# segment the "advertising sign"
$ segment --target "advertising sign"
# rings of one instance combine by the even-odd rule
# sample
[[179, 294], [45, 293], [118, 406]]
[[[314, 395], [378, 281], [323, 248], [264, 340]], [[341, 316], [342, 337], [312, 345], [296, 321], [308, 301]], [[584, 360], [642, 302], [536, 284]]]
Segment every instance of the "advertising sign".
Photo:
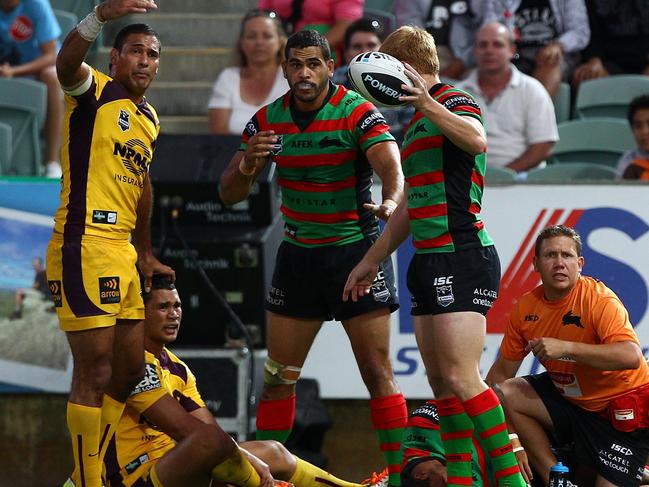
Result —
[[[637, 203], [646, 199], [646, 188], [642, 186], [545, 186], [517, 185], [487, 188], [482, 215], [488, 230], [495, 242], [501, 260], [502, 278], [498, 299], [488, 315], [487, 334], [480, 370], [484, 377], [495, 359], [511, 307], [521, 295], [540, 284], [540, 279], [532, 266], [535, 239], [541, 229], [552, 224], [563, 224], [576, 227], [582, 237], [585, 262], [584, 273], [602, 280], [620, 297], [628, 310], [646, 354], [649, 343], [649, 317], [647, 313], [649, 282], [649, 260], [646, 256], [649, 248], [649, 208]], [[338, 323], [325, 323], [304, 368], [303, 375], [319, 379], [323, 398], [354, 398], [367, 397], [367, 392], [360, 378], [347, 337]], [[415, 341], [410, 313], [410, 297], [405, 282], [407, 267], [414, 250], [409, 241], [397, 251], [396, 259], [401, 309], [392, 316], [391, 339], [391, 356], [397, 380], [408, 398], [429, 398], [431, 393]], [[535, 373], [541, 366], [528, 356], [518, 374]]]
[[72, 363], [65, 335], [59, 328], [53, 304], [47, 289], [42, 289], [44, 280], [38, 278], [39, 269], [44, 265], [46, 248], [52, 232], [54, 214], [61, 185], [58, 181], [12, 182], [0, 181], [0, 392], [65, 392], [69, 390]]

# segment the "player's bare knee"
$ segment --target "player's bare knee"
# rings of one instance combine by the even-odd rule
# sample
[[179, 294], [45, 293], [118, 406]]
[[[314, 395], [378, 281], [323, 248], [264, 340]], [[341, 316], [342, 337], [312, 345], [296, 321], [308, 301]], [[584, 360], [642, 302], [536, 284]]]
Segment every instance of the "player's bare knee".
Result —
[[269, 451], [269, 456], [271, 456], [279, 462], [280, 461], [284, 462], [288, 459], [292, 459], [293, 455], [289, 451], [283, 444], [277, 441], [273, 440], [269, 440], [264, 442]]
[[277, 441], [271, 440], [266, 442], [269, 450], [268, 455], [272, 462], [268, 461], [266, 463], [273, 466], [272, 471], [273, 475], [278, 477], [287, 479], [290, 478], [295, 471], [296, 465], [296, 460], [294, 455], [281, 443]]
[[464, 397], [466, 391], [474, 385], [474, 381], [472, 377], [469, 377], [458, 368], [454, 367], [449, 367], [443, 371], [443, 379], [444, 387], [458, 397]]
[[269, 400], [286, 398], [294, 394], [296, 382], [299, 378], [301, 371], [301, 367], [283, 364], [268, 357], [264, 366], [264, 384], [262, 392], [262, 399]]
[[[188, 438], [193, 454], [199, 456], [206, 465], [213, 466], [221, 463], [233, 455], [237, 447], [233, 439], [219, 428], [213, 425], [205, 424], [196, 428]], [[197, 460], [199, 458], [193, 457]]]
[[497, 387], [499, 396], [502, 402], [507, 404], [510, 411], [515, 411], [520, 402], [518, 399], [528, 396], [527, 391], [531, 388], [526, 380], [520, 377], [516, 377], [507, 380], [496, 385], [495, 390]]

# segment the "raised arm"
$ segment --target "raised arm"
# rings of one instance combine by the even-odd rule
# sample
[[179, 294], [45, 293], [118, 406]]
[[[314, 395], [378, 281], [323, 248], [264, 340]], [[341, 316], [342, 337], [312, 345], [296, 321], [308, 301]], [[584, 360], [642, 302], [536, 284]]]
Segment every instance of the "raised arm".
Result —
[[414, 107], [435, 124], [448, 139], [459, 148], [472, 155], [476, 155], [485, 151], [486, 145], [486, 133], [480, 121], [470, 116], [463, 116], [455, 114], [431, 97], [428, 91], [426, 80], [408, 64], [404, 63], [406, 67], [406, 74], [412, 79], [414, 86], [401, 85], [411, 94], [400, 97], [401, 101], [412, 103]]
[[71, 90], [84, 84], [89, 78], [89, 67], [84, 63], [88, 50], [101, 31], [104, 24], [109, 21], [133, 13], [144, 13], [151, 9], [158, 8], [153, 0], [106, 0], [100, 4], [90, 13], [68, 34], [58, 54], [56, 62], [58, 79], [64, 89]]

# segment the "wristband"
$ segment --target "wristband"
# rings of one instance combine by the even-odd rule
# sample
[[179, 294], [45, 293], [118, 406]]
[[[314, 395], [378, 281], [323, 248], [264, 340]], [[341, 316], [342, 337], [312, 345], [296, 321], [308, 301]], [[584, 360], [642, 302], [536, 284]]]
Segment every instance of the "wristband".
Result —
[[246, 168], [244, 162], [245, 164], [245, 160], [246, 159], [242, 158], [239, 164], [239, 170], [243, 175], [248, 176], [252, 176], [255, 172], [255, 168], [254, 166], [251, 170]]
[[87, 16], [78, 23], [76, 27], [79, 34], [83, 39], [89, 42], [94, 42], [101, 31], [106, 21], [100, 21], [97, 15], [97, 9], [99, 5], [97, 5]]
[[509, 439], [511, 440], [516, 439], [518, 439], [518, 435], [515, 433], [510, 433], [509, 435]]
[[513, 448], [512, 452], [515, 453], [520, 451], [524, 451], [524, 448], [522, 446], [518, 446], [520, 447]]

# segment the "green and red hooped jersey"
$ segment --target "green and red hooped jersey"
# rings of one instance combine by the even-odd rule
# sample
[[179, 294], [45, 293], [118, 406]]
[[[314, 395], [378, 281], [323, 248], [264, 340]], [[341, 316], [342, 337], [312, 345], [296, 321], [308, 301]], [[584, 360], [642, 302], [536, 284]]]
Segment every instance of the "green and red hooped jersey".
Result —
[[[486, 165], [486, 155], [484, 151], [474, 157], [461, 149], [443, 135], [439, 128], [421, 113], [417, 111], [405, 131], [401, 154], [404, 176], [409, 185], [408, 208], [412, 238], [417, 253], [448, 252], [493, 245], [493, 241], [486, 231], [480, 215]], [[441, 82], [430, 89], [431, 96], [449, 110], [457, 115], [474, 117], [482, 123], [480, 107], [470, 94]]]
[[363, 204], [371, 202], [372, 169], [364, 154], [374, 144], [394, 140], [382, 115], [374, 106], [355, 92], [338, 85], [330, 84], [329, 98], [321, 108], [312, 114], [312, 119], [307, 123], [296, 123], [292, 117], [289, 92], [258, 111], [248, 123], [243, 133], [241, 149], [245, 150], [248, 141], [257, 131], [272, 130], [283, 137], [272, 158], [276, 166], [282, 201], [281, 210], [285, 223], [284, 240], [303, 247], [316, 247], [328, 245], [346, 245], [378, 232], [378, 220], [371, 212], [363, 208]]
[[[444, 448], [441, 437], [438, 414], [435, 400], [429, 400], [423, 405], [415, 409], [410, 416], [404, 434], [401, 447], [403, 455], [402, 469], [412, 461], [424, 457], [432, 456], [445, 464]], [[472, 487], [487, 487], [495, 485], [491, 465], [475, 435], [473, 439], [472, 458]]]

